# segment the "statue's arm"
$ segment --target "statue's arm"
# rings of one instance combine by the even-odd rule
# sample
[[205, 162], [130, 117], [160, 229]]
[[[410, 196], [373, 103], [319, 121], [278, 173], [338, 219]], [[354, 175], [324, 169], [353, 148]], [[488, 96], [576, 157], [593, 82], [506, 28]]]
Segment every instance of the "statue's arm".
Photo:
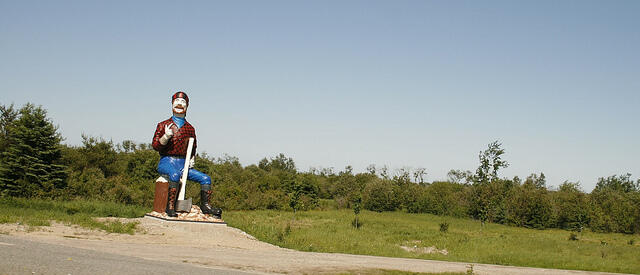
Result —
[[158, 123], [152, 142], [152, 146], [156, 151], [160, 151], [166, 146], [166, 142], [164, 145], [161, 143], [161, 139], [164, 135], [164, 128], [162, 124], [163, 123]]

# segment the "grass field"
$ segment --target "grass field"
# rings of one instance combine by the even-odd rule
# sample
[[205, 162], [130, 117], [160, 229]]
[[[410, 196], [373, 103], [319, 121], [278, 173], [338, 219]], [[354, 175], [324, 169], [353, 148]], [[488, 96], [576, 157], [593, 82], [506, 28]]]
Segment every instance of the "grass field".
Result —
[[137, 223], [122, 223], [117, 221], [101, 222], [93, 219], [97, 217], [116, 217], [131, 218], [143, 216], [149, 210], [145, 208], [105, 202], [91, 201], [72, 201], [66, 202], [42, 200], [13, 198], [2, 198], [0, 201], [0, 223], [18, 223], [30, 226], [47, 226], [53, 220], [67, 224], [73, 224], [92, 229], [100, 229], [112, 233], [122, 233], [133, 234], [136, 229]]
[[[550, 268], [629, 273], [640, 273], [640, 235], [604, 234], [589, 232], [575, 233], [578, 240], [570, 240], [571, 231], [559, 230], [536, 230], [493, 224], [482, 225], [478, 221], [437, 216], [426, 214], [410, 214], [398, 212], [382, 213], [363, 211], [359, 216], [364, 225], [359, 229], [352, 227], [353, 212], [347, 210], [319, 211], [298, 212], [294, 221], [292, 212], [270, 211], [235, 211], [226, 213], [224, 218], [230, 226], [239, 228], [261, 240], [283, 247], [304, 251], [327, 252], [455, 261]], [[445, 255], [438, 253], [426, 254], [419, 251], [431, 246], [440, 251], [446, 250], [449, 254]], [[440, 223], [448, 223], [448, 230], [444, 233], [440, 229]], [[402, 246], [417, 250], [413, 252], [405, 250]]]

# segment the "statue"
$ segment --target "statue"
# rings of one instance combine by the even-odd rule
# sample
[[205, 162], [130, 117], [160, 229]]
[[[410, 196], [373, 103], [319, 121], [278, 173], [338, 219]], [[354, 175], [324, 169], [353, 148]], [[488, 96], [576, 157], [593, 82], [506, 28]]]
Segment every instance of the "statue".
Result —
[[[189, 106], [189, 99], [186, 93], [179, 91], [172, 96], [171, 100], [173, 116], [168, 119], [158, 123], [152, 142], [152, 147], [159, 152], [161, 158], [158, 164], [157, 171], [168, 179], [169, 183], [168, 196], [166, 212], [169, 217], [177, 217], [176, 208], [176, 203], [180, 178], [186, 161], [189, 161], [188, 180], [199, 182], [201, 187], [200, 196], [201, 194], [200, 208], [204, 214], [210, 214], [217, 219], [221, 219], [222, 209], [215, 208], [210, 205], [211, 192], [211, 180], [209, 176], [193, 168], [196, 153], [197, 141], [194, 127], [186, 120], [187, 109]], [[186, 157], [189, 138], [193, 138], [194, 142], [191, 156]]]

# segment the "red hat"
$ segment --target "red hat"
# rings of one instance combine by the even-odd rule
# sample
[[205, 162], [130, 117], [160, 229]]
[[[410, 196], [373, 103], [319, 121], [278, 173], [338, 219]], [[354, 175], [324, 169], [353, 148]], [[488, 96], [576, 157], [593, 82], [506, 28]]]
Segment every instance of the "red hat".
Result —
[[186, 93], [185, 93], [181, 91], [177, 91], [172, 97], [172, 102], [177, 98], [184, 98], [186, 101], [187, 105], [189, 105], [189, 99]]

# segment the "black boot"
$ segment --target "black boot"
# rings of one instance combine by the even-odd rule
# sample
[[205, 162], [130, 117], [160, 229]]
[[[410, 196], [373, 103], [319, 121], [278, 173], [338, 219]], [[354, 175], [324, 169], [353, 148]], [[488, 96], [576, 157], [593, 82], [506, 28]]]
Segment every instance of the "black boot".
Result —
[[175, 187], [170, 187], [168, 191], [168, 198], [166, 212], [169, 217], [176, 217], [178, 216], [175, 209], [175, 205], [177, 197], [177, 188]]
[[206, 214], [211, 214], [214, 218], [221, 219], [222, 210], [221, 209], [212, 207], [209, 203], [212, 191], [210, 190], [201, 190], [201, 196], [200, 207], [203, 213]]

